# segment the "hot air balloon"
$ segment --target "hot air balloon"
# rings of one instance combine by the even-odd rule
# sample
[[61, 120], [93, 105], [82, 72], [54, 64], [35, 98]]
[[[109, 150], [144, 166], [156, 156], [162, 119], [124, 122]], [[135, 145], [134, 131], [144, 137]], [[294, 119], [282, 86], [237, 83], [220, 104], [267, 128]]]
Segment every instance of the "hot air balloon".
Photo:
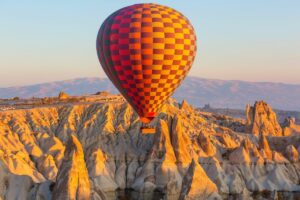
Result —
[[196, 37], [194, 29], [187, 18], [177, 11], [168, 7], [156, 4], [147, 3], [145, 4], [137, 4], [122, 8], [109, 16], [103, 23], [98, 33], [96, 46], [99, 60], [104, 71], [112, 82], [140, 117], [141, 121], [146, 124], [152, 121], [162, 106], [180, 84], [187, 74], [191, 67], [196, 54]]

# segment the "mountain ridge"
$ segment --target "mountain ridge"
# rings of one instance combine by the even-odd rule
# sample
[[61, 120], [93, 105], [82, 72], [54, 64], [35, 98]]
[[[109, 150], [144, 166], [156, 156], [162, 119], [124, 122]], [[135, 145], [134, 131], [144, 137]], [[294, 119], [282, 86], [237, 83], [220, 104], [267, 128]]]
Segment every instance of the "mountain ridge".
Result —
[[[209, 104], [214, 107], [225, 108], [235, 108], [244, 109], [247, 103], [251, 103], [257, 100], [264, 99], [274, 108], [278, 109], [300, 111], [300, 106], [299, 102], [300, 98], [300, 84], [292, 84], [272, 82], [252, 82], [237, 80], [230, 80], [208, 79], [199, 77], [189, 76], [183, 81], [181, 86], [177, 89], [173, 96], [179, 100], [188, 99], [190, 103], [196, 106], [204, 106], [205, 104]], [[0, 98], [12, 98], [17, 96], [24, 98], [52, 96], [56, 96], [61, 90], [71, 95], [76, 95], [91, 94], [100, 91], [108, 91], [112, 93], [119, 93], [108, 78], [87, 77], [85, 78], [80, 78], [36, 84], [32, 85], [0, 88]]]

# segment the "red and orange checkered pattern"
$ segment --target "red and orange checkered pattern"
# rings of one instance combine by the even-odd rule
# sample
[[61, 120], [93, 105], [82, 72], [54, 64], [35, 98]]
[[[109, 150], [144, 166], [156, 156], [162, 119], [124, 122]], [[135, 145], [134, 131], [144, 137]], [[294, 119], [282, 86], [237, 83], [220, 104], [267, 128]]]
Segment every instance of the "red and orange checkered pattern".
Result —
[[186, 17], [173, 9], [165, 6], [154, 4], [137, 4], [120, 9], [108, 17], [102, 25], [99, 31], [97, 39], [97, 51], [100, 62], [106, 74], [138, 114], [143, 122], [148, 123], [155, 117], [157, 112], [166, 100], [172, 95], [174, 91], [180, 84], [190, 69], [194, 60], [196, 53], [196, 37], [194, 29]]

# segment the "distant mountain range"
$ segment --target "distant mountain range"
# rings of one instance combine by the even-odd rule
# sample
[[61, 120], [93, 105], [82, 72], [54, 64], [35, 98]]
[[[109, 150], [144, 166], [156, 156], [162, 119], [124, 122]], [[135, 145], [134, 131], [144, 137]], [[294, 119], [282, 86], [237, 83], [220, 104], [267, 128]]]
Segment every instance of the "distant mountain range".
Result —
[[[187, 101], [195, 106], [201, 107], [208, 103], [211, 107], [226, 108], [233, 108], [244, 109], [246, 104], [249, 103], [253, 104], [257, 100], [263, 99], [273, 107], [278, 109], [300, 111], [300, 85], [286, 84], [282, 83], [260, 82], [250, 82], [231, 80], [233, 81], [200, 78], [191, 76], [186, 78], [181, 86], [175, 92], [174, 97], [179, 101], [187, 98]], [[100, 91], [108, 91], [112, 93], [119, 93], [107, 78], [79, 78], [76, 79], [39, 84], [26, 86], [16, 87], [0, 88], [0, 98], [11, 98], [17, 96], [24, 98], [36, 97], [57, 96], [60, 91], [64, 91], [71, 95], [91, 94]]]

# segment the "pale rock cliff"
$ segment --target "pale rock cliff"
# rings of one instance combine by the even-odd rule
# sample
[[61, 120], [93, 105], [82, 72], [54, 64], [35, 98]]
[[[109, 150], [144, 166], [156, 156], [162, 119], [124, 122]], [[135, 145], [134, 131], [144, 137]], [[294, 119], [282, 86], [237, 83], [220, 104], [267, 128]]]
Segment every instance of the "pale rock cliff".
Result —
[[275, 112], [271, 109], [271, 107], [267, 105], [264, 101], [256, 101], [253, 107], [248, 106], [247, 104], [246, 111], [246, 119], [247, 117], [246, 131], [254, 134], [257, 135], [263, 134], [264, 135], [281, 136], [282, 134], [282, 129], [277, 120]]
[[296, 122], [295, 118], [291, 117], [290, 117], [286, 119], [283, 125], [284, 129], [283, 127], [283, 134], [286, 136], [294, 134], [300, 134], [300, 125], [297, 125]]
[[16, 175], [12, 173], [11, 174], [5, 165], [1, 160], [0, 163], [0, 199], [6, 200], [5, 199], [9, 200], [12, 199], [25, 200], [29, 197], [29, 193], [28, 193], [33, 184], [32, 179], [28, 176], [20, 175]]
[[273, 159], [273, 155], [272, 150], [271, 150], [267, 139], [265, 135], [261, 134], [259, 140], [259, 146], [261, 154], [265, 160], [271, 160]]
[[[219, 198], [230, 194], [240, 199], [248, 199], [261, 192], [271, 191], [300, 192], [300, 172], [299, 156], [300, 150], [300, 134], [291, 134], [281, 137], [279, 125], [274, 114], [269, 106], [263, 103], [259, 103], [248, 111], [249, 124], [241, 120], [194, 109], [185, 102], [181, 106], [172, 99], [163, 106], [160, 115], [149, 124], [157, 129], [155, 135], [144, 135], [140, 133], [141, 124], [137, 115], [128, 104], [122, 101], [108, 102], [93, 102], [69, 103], [47, 106], [39, 106], [32, 108], [0, 111], [0, 199], [81, 199], [109, 199], [108, 193], [121, 189], [132, 189], [139, 194], [143, 194], [160, 191], [166, 195], [180, 197], [186, 199], [197, 199], [201, 196], [213, 198]], [[251, 124], [250, 128], [257, 127], [247, 133], [241, 132]]]
[[174, 150], [175, 155], [177, 159], [177, 163], [179, 164], [180, 168], [179, 170], [183, 173], [185, 173], [183, 171], [189, 166], [194, 156], [194, 152], [193, 145], [189, 137], [185, 134], [183, 126], [183, 122], [180, 116], [176, 116], [172, 119], [171, 130], [171, 134], [170, 132], [172, 146]]
[[133, 187], [140, 191], [149, 191], [153, 190], [157, 188], [161, 190], [166, 190], [166, 192], [170, 194], [179, 193], [181, 187], [182, 177], [180, 173], [176, 164], [177, 159], [176, 158], [174, 150], [171, 143], [170, 137], [169, 126], [167, 122], [160, 120], [154, 138], [153, 146], [148, 157], [146, 162], [143, 168], [138, 176], [137, 180], [134, 184]]
[[209, 199], [221, 199], [221, 198], [218, 194], [218, 190], [216, 185], [208, 178], [205, 172], [198, 162], [193, 159], [183, 179], [183, 183], [180, 196], [179, 198], [180, 200], [187, 199], [200, 199], [198, 200], [204, 199], [202, 200]]
[[53, 199], [59, 200], [63, 200], [67, 199], [72, 200], [85, 200], [90, 198], [90, 185], [88, 176], [88, 172], [85, 164], [83, 150], [80, 143], [77, 138], [73, 135], [71, 135], [67, 144], [62, 165], [58, 173], [53, 193]]
[[107, 162], [107, 158], [105, 154], [103, 153], [101, 149], [96, 149], [89, 157], [87, 162], [88, 164], [88, 169], [89, 175], [95, 188], [101, 188], [102, 191], [106, 192], [115, 191], [118, 187], [114, 179], [114, 172], [111, 171]]
[[295, 163], [299, 161], [299, 154], [296, 148], [292, 145], [288, 145], [286, 148], [286, 152], [285, 152], [287, 157], [291, 162], [295, 162]]

